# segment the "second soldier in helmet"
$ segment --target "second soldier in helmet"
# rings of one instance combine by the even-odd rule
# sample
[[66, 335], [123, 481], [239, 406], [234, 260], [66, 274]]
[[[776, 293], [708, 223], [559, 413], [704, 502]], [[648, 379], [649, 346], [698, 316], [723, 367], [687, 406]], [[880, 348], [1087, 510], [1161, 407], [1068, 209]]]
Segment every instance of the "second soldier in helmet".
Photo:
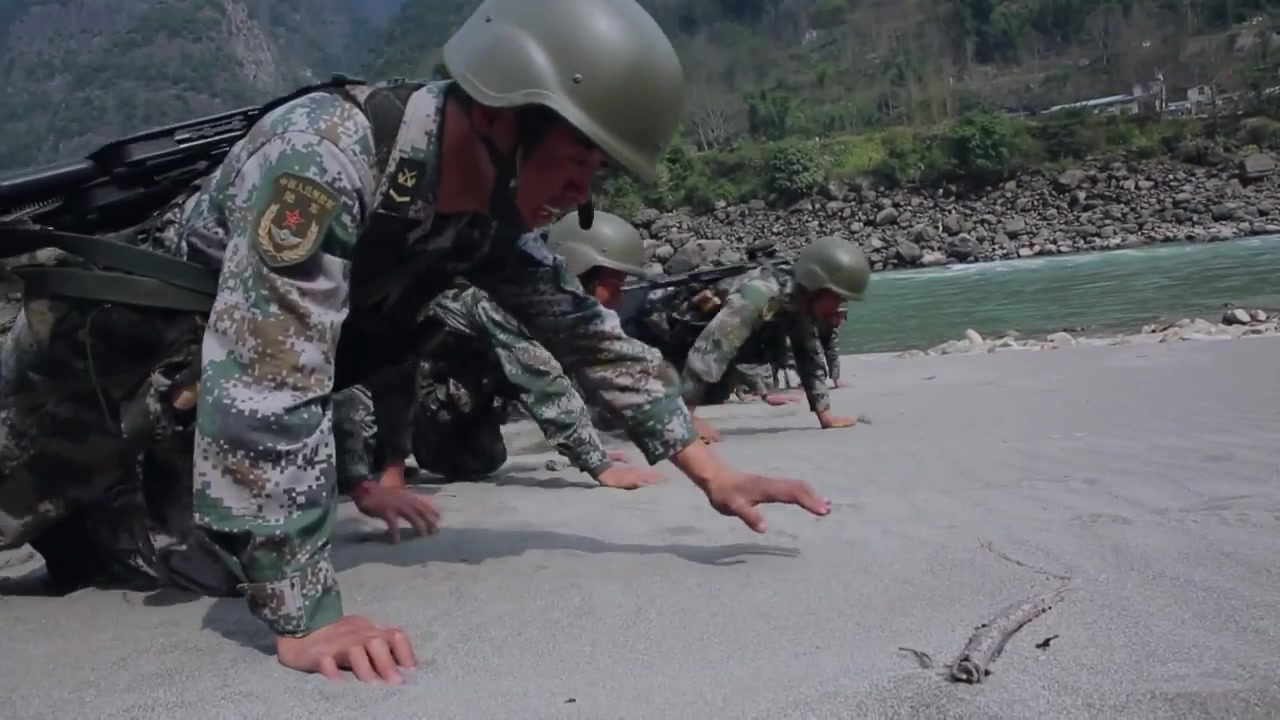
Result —
[[[636, 488], [661, 479], [651, 470], [614, 465], [622, 456], [606, 452], [580, 389], [520, 324], [476, 287], [451, 290], [433, 302], [429, 313], [446, 324], [451, 339], [423, 363], [421, 395], [414, 414], [411, 446], [419, 467], [452, 479], [480, 478], [498, 470], [508, 457], [500, 426], [506, 421], [508, 403], [514, 401], [537, 423], [549, 441], [578, 468], [608, 487]], [[790, 268], [765, 265], [703, 289], [678, 309], [657, 301], [642, 311], [665, 324], [688, 322], [699, 329], [691, 345], [678, 350], [682, 393], [691, 408], [726, 388], [735, 365], [776, 361], [773, 352], [790, 346], [809, 404], [824, 428], [848, 427], [854, 420], [832, 414], [828, 394], [828, 369], [839, 360], [826, 357], [822, 330], [838, 325], [844, 302], [862, 300], [871, 272], [860, 248], [845, 240], [825, 237], [804, 249]], [[607, 308], [617, 309], [626, 278], [646, 275], [643, 241], [636, 228], [615, 215], [598, 212], [591, 230], [582, 229], [574, 212], [543, 233], [548, 248], [562, 257], [569, 272]], [[373, 454], [375, 432], [365, 423], [359, 446], [352, 434], [355, 423], [348, 421], [340, 443], [350, 452]], [[368, 419], [371, 405], [366, 395], [360, 401], [348, 396], [346, 415]], [[705, 438], [716, 439], [719, 434], [702, 420], [698, 424]], [[392, 483], [404, 483], [394, 472]], [[351, 467], [366, 468], [367, 460]]]
[[[624, 453], [607, 451], [591, 419], [583, 393], [552, 355], [508, 312], [479, 288], [467, 286], [445, 291], [430, 304], [426, 314], [443, 328], [443, 340], [420, 365], [418, 398], [409, 426], [376, 429], [372, 399], [367, 390], [358, 386], [342, 394], [336, 432], [343, 466], [341, 486], [372, 476], [372, 468], [382, 465], [392, 468], [382, 474], [383, 485], [403, 486], [403, 458], [386, 458], [376, 438], [387, 433], [409, 435], [402, 447], [410, 447], [418, 467], [451, 480], [479, 479], [495, 473], [507, 459], [507, 449], [501, 430], [513, 402], [525, 411], [559, 453], [606, 488], [635, 489], [663, 479], [653, 468], [631, 467]], [[591, 230], [583, 230], [574, 212], [542, 234], [549, 248], [563, 256], [567, 271], [606, 307], [616, 307], [625, 278], [644, 275], [644, 242], [635, 228], [613, 214], [596, 212]]]

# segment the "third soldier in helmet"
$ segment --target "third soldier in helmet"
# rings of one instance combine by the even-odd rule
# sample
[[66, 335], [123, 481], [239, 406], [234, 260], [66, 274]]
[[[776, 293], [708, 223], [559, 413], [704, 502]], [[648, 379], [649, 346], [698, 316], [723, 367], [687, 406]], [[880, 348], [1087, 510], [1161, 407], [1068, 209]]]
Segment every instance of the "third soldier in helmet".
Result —
[[[856, 244], [834, 236], [815, 241], [800, 252], [790, 269], [766, 265], [724, 281], [696, 298], [704, 313], [713, 315], [690, 349], [682, 374], [683, 395], [688, 406], [694, 409], [710, 387], [721, 382], [731, 365], [765, 361], [770, 349], [778, 346], [778, 333], [789, 340], [800, 379], [811, 408], [823, 428], [851, 427], [856, 420], [835, 415], [831, 409], [824, 350], [819, 338], [819, 328], [834, 324], [846, 301], [861, 301], [870, 282], [871, 270], [863, 252]], [[712, 440], [716, 436], [700, 423]]]

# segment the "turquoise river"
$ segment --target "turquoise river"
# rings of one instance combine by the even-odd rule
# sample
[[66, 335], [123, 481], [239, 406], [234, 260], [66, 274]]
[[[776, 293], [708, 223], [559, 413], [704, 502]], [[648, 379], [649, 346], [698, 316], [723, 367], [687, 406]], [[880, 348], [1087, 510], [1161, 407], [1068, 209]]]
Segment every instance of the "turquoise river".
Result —
[[1269, 236], [1206, 244], [1167, 244], [1129, 250], [1118, 250], [879, 273], [874, 276], [866, 300], [850, 305], [849, 320], [841, 330], [841, 346], [844, 353], [888, 352], [916, 348], [923, 349], [960, 337], [968, 327], [985, 336], [1000, 336], [1013, 329], [1027, 337], [1066, 330], [1087, 335], [1135, 331], [1144, 324], [1196, 316], [1218, 321], [1227, 305], [1280, 311], [1280, 237]]

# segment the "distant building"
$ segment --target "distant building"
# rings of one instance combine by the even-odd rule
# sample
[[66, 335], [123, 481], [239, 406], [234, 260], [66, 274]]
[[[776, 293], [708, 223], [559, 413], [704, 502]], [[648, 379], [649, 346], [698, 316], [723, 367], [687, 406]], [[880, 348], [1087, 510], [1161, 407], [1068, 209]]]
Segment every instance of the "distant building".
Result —
[[1148, 82], [1135, 84], [1129, 93], [1107, 96], [1053, 106], [1044, 112], [1049, 113], [1073, 109], [1086, 109], [1102, 115], [1135, 115], [1145, 111], [1157, 114], [1163, 113], [1166, 108], [1166, 92], [1164, 82], [1158, 79]]

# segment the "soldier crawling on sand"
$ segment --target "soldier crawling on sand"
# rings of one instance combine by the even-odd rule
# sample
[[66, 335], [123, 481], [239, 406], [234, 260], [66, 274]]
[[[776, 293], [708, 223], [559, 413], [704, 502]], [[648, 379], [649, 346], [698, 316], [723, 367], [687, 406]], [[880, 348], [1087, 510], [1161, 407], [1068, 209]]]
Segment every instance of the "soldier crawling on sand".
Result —
[[[687, 405], [694, 407], [705, 400], [724, 401], [737, 383], [761, 385], [759, 378], [745, 377], [741, 367], [777, 366], [784, 362], [779, 350], [789, 346], [810, 406], [824, 428], [848, 427], [856, 423], [853, 419], [835, 416], [830, 411], [826, 365], [838, 365], [838, 356], [830, 360], [819, 338], [820, 328], [836, 326], [844, 302], [862, 300], [872, 275], [864, 254], [856, 244], [833, 236], [815, 241], [800, 252], [791, 267], [767, 264], [701, 289], [664, 288], [649, 294], [635, 332], [642, 340], [662, 348], [667, 359], [680, 364], [682, 393]], [[707, 440], [718, 439], [718, 432], [695, 416], [702, 437]]]
[[[676, 52], [655, 21], [635, 0], [485, 0], [445, 43], [442, 58], [452, 80], [369, 85], [352, 80], [300, 94], [264, 113], [205, 178], [120, 241], [156, 257], [156, 265], [217, 278], [204, 309], [194, 308], [192, 289], [167, 309], [154, 297], [107, 303], [86, 298], [85, 287], [117, 282], [120, 276], [81, 262], [73, 293], [26, 294], [22, 313], [0, 348], [0, 550], [29, 543], [49, 559], [50, 546], [111, 550], [128, 535], [138, 564], [162, 576], [176, 571], [184, 552], [166, 552], [148, 537], [153, 521], [172, 507], [179, 547], [200, 541], [235, 579], [250, 612], [272, 631], [279, 662], [298, 671], [397, 683], [419, 662], [407, 634], [346, 611], [329, 551], [338, 491], [333, 402], [335, 393], [357, 385], [368, 386], [381, 428], [401, 429], [419, 396], [414, 387], [423, 353], [413, 330], [427, 305], [461, 276], [517, 319], [581, 385], [626, 420], [628, 435], [651, 465], [669, 459], [702, 490], [712, 508], [763, 533], [762, 503], [788, 503], [824, 517], [832, 507], [805, 483], [737, 470], [700, 441], [689, 409], [669, 381], [660, 353], [625, 334], [617, 320], [528, 231], [577, 206], [584, 226], [591, 226], [590, 185], [606, 159], [651, 183], [685, 108], [685, 82]], [[365, 480], [349, 491], [362, 513], [431, 530], [440, 518], [430, 498]], [[112, 494], [140, 486], [138, 456], [165, 465], [163, 493], [131, 492], [130, 513], [112, 512]], [[48, 564], [74, 584], [85, 563]], [[181, 512], [182, 500], [156, 506], [150, 496], [189, 497], [191, 513]], [[407, 457], [408, 450], [387, 436], [386, 458]], [[824, 413], [824, 425], [847, 423]], [[177, 401], [194, 386], [194, 401]]]

